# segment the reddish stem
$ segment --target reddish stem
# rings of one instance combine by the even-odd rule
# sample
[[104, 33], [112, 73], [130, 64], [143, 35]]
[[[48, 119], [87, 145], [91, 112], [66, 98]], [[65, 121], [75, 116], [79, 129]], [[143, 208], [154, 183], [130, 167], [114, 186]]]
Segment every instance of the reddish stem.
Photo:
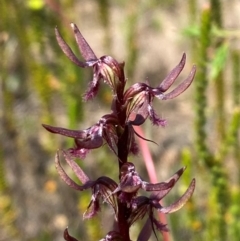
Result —
[[[138, 137], [137, 138], [138, 142], [141, 150], [142, 152], [143, 157], [150, 181], [153, 183], [157, 183], [158, 182], [156, 172], [151, 154], [147, 144], [146, 145], [146, 141]], [[165, 214], [160, 212], [157, 214], [159, 215], [159, 219], [161, 223], [165, 224], [167, 223], [167, 219]], [[166, 232], [162, 231], [163, 239], [165, 241], [170, 241], [171, 239], [169, 232]], [[145, 136], [144, 135], [143, 129], [139, 126], [134, 126], [135, 131], [141, 136]]]

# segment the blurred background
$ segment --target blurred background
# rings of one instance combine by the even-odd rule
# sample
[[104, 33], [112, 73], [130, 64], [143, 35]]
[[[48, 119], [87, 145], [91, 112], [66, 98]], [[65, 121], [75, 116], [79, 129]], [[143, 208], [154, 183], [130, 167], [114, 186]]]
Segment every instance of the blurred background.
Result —
[[[87, 207], [91, 193], [79, 193], [67, 187], [60, 179], [54, 167], [55, 152], [60, 148], [66, 149], [72, 146], [72, 141], [66, 138], [48, 133], [42, 128], [41, 123], [73, 129], [84, 129], [95, 123], [103, 114], [108, 113], [112, 97], [109, 88], [102, 83], [98, 97], [87, 103], [82, 102], [82, 95], [86, 89], [92, 75], [91, 69], [80, 69], [70, 62], [57, 45], [54, 33], [56, 25], [66, 41], [80, 57], [69, 23], [75, 22], [97, 56], [110, 55], [120, 61], [126, 61], [125, 70], [129, 85], [148, 80], [152, 86], [157, 86], [180, 60], [183, 52], [187, 53], [187, 61], [178, 83], [188, 75], [193, 64], [197, 64], [197, 75], [192, 85], [185, 93], [173, 100], [162, 102], [155, 100], [154, 104], [159, 115], [168, 121], [166, 128], [157, 128], [147, 121], [143, 126], [146, 138], [154, 140], [158, 145], [149, 144], [154, 160], [159, 181], [164, 181], [182, 166], [188, 167], [169, 197], [164, 202], [166, 206], [183, 194], [193, 177], [197, 178], [197, 185], [194, 195], [184, 208], [168, 217], [171, 240], [239, 240], [240, 234], [240, 64], [240, 0], [234, 0], [167, 0], [136, 0], [132, 1], [120, 0], [116, 1], [104, 0], [11, 0], [1, 0], [0, 15], [0, 152], [0, 241], [54, 241], [63, 240], [63, 231], [68, 226], [71, 234], [80, 240], [99, 240], [110, 230], [113, 213], [105, 206], [96, 219], [83, 221], [82, 216]], [[78, 162], [92, 179], [108, 173], [117, 181], [117, 163], [113, 154], [104, 146], [91, 152], [86, 159]], [[140, 154], [130, 159], [137, 167], [139, 173], [145, 180], [149, 180]], [[133, 226], [131, 239], [135, 241], [142, 223]], [[71, 171], [66, 167], [67, 172], [72, 175]]]

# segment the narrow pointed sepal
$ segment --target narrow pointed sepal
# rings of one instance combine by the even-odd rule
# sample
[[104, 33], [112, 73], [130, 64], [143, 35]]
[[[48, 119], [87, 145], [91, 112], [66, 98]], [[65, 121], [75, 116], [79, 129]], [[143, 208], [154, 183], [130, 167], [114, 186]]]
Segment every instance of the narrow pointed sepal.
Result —
[[42, 124], [43, 127], [50, 132], [55, 134], [59, 134], [64, 136], [78, 139], [84, 138], [86, 135], [86, 131], [72, 130], [66, 129], [66, 128], [50, 126], [51, 125]]
[[90, 65], [86, 63], [79, 60], [73, 52], [71, 48], [69, 47], [60, 34], [57, 28], [55, 28], [55, 33], [58, 44], [64, 53], [73, 63], [82, 68], [88, 67]]
[[150, 218], [147, 218], [146, 222], [145, 223], [138, 236], [137, 241], [148, 241], [151, 235], [152, 231], [152, 224]]
[[159, 86], [159, 89], [163, 92], [167, 91], [172, 85], [183, 69], [185, 65], [186, 59], [186, 54], [184, 53], [182, 57], [182, 58], [179, 63], [169, 74], [161, 83]]
[[72, 158], [67, 152], [63, 151], [63, 154], [66, 161], [70, 167], [71, 167], [75, 174], [78, 178], [84, 185], [86, 183], [91, 180], [89, 178], [86, 174], [80, 167]]
[[115, 196], [110, 194], [114, 191], [113, 190], [117, 187], [117, 185], [111, 178], [104, 176], [102, 176], [95, 181], [93, 186], [92, 187], [92, 195], [90, 203], [86, 211], [83, 216], [84, 219], [88, 219], [94, 217], [100, 210], [100, 199], [101, 199], [111, 205], [116, 215], [117, 211], [117, 201]]
[[80, 51], [84, 59], [89, 62], [92, 61], [94, 61], [93, 62], [97, 60], [97, 58], [95, 54], [85, 39], [82, 35], [75, 23], [71, 23], [71, 25], [70, 25], [74, 32], [75, 38]]
[[[85, 190], [92, 187], [94, 183], [95, 182], [89, 181], [85, 182], [84, 185], [80, 185], [78, 184], [69, 177], [62, 167], [60, 163], [59, 157], [59, 153], [58, 151], [55, 157], [55, 166], [61, 178], [67, 185], [76, 190], [81, 191]], [[84, 176], [86, 176], [85, 173]]]
[[68, 229], [67, 227], [64, 232], [63, 236], [66, 241], [78, 241], [78, 240], [70, 235], [69, 236]]
[[154, 184], [145, 182], [142, 183], [142, 188], [146, 191], [164, 191], [170, 189], [175, 185], [175, 181], [172, 179], [168, 182], [163, 182]]
[[153, 194], [150, 196], [159, 200], [163, 199], [172, 189], [173, 187], [182, 175], [183, 173], [186, 169], [186, 167], [182, 167], [184, 168], [179, 169], [175, 174], [166, 181], [165, 182], [167, 183], [171, 181], [172, 180], [174, 180], [174, 184], [173, 186], [161, 191], [153, 193]]
[[173, 90], [170, 92], [166, 94], [162, 94], [162, 97], [161, 95], [160, 99], [165, 100], [172, 99], [178, 96], [186, 90], [191, 84], [195, 76], [196, 72], [196, 68], [195, 64], [192, 68], [192, 69], [188, 77], [180, 84]]
[[191, 197], [194, 191], [195, 187], [195, 183], [196, 183], [195, 179], [193, 179], [190, 185], [186, 191], [179, 200], [178, 200], [169, 206], [167, 207], [163, 207], [158, 211], [160, 211], [164, 213], [172, 213], [177, 211], [182, 208]]

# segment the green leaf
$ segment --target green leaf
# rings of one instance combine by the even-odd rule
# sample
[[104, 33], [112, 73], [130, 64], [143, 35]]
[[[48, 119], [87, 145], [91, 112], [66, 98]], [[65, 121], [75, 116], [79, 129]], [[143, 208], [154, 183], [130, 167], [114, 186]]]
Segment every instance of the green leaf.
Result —
[[228, 43], [225, 43], [219, 47], [216, 51], [214, 57], [211, 62], [210, 67], [210, 79], [213, 80], [217, 77], [220, 72], [221, 71], [222, 71], [226, 63], [229, 50], [229, 46]]
[[184, 28], [182, 32], [184, 36], [192, 38], [190, 37], [199, 37], [200, 35], [200, 30], [199, 25], [191, 25], [189, 26], [185, 28]]

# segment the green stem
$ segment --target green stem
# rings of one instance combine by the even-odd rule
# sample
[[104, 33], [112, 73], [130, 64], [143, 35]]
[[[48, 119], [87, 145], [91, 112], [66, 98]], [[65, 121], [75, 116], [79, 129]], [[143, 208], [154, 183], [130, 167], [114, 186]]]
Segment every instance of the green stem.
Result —
[[207, 72], [207, 67], [208, 57], [207, 52], [210, 45], [210, 34], [211, 28], [210, 9], [205, 7], [202, 12], [201, 18], [200, 35], [198, 53], [198, 58], [197, 65], [198, 67], [197, 74], [194, 81], [195, 85], [195, 112], [196, 110], [195, 124], [196, 140], [195, 140], [197, 152], [199, 158], [201, 162], [202, 162], [208, 166], [212, 165], [211, 161], [209, 157], [209, 151], [206, 142], [207, 136], [205, 128], [207, 120], [206, 114], [207, 102], [206, 93], [208, 85]]
[[[214, 80], [215, 97], [216, 105], [216, 111], [215, 111], [217, 114], [216, 125], [218, 137], [217, 136], [218, 143], [215, 143], [215, 145], [219, 145], [222, 141], [224, 139], [225, 133], [225, 122], [226, 124], [225, 117], [224, 103], [225, 95], [225, 88], [223, 76], [223, 71], [220, 71]], [[222, 16], [221, 5], [221, 1], [219, 0], [211, 0], [211, 22], [218, 28], [222, 28], [222, 19], [221, 14]], [[224, 40], [220, 38], [219, 37], [213, 47], [217, 49], [223, 45], [224, 44]]]

